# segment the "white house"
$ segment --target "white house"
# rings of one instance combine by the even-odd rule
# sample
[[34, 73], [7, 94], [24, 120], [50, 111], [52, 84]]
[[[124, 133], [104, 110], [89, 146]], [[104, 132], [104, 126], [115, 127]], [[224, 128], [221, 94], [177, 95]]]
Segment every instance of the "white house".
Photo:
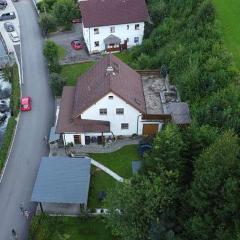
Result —
[[149, 21], [149, 16], [145, 0], [85, 0], [80, 2], [80, 9], [82, 17], [82, 22], [83, 34], [89, 53], [94, 53], [104, 51], [119, 51], [142, 43], [145, 22]]
[[94, 136], [99, 142], [104, 138], [118, 136], [130, 136], [134, 134], [142, 135], [148, 133], [149, 129], [156, 132], [160, 130], [162, 122], [153, 120], [143, 120], [142, 116], [146, 114], [146, 106], [141, 77], [137, 72], [132, 69], [112, 54], [108, 54], [79, 79], [76, 87], [64, 87], [57, 123], [56, 132], [62, 134], [63, 140], [65, 144], [69, 143], [80, 144], [84, 145], [89, 143], [90, 139]]

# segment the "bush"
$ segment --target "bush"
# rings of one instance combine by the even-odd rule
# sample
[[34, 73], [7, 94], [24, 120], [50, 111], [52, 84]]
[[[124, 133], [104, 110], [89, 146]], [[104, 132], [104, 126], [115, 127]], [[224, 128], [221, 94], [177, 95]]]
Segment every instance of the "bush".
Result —
[[60, 74], [56, 73], [52, 73], [50, 76], [50, 85], [52, 89], [54, 96], [61, 96], [62, 94], [63, 87], [64, 87], [66, 83], [66, 79], [61, 76]]
[[57, 22], [55, 17], [52, 15], [47, 13], [43, 13], [41, 14], [40, 15], [40, 19], [39, 21], [42, 32], [44, 36], [47, 36], [48, 33], [51, 32], [55, 31], [57, 26]]
[[59, 73], [61, 69], [61, 67], [59, 63], [59, 53], [57, 44], [56, 44], [52, 41], [51, 40], [47, 40], [44, 45], [43, 52], [43, 53], [46, 58], [48, 62], [50, 72], [55, 72]]

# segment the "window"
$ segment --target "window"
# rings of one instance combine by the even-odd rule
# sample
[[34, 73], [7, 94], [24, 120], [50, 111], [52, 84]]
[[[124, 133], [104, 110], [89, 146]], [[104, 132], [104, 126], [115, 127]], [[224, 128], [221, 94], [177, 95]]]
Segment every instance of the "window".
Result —
[[112, 100], [113, 98], [113, 96], [108, 96], [108, 98]]
[[129, 42], [129, 38], [127, 38], [126, 41]]
[[129, 25], [127, 25], [127, 30], [129, 30]]
[[122, 108], [117, 108], [116, 110], [116, 114], [121, 115], [125, 114], [124, 113], [124, 109]]
[[135, 24], [135, 30], [139, 30], [140, 28], [139, 24]]
[[122, 123], [121, 125], [121, 129], [128, 129], [129, 128], [129, 124], [127, 123]]
[[99, 47], [99, 41], [95, 41], [94, 43], [94, 47]]
[[111, 27], [110, 28], [110, 32], [113, 33], [115, 32], [115, 27], [113, 26]]
[[139, 37], [134, 37], [134, 43], [138, 44], [139, 42]]
[[99, 28], [94, 28], [94, 34], [99, 34]]
[[105, 108], [103, 109], [99, 109], [100, 116], [101, 115], [107, 115], [107, 109]]

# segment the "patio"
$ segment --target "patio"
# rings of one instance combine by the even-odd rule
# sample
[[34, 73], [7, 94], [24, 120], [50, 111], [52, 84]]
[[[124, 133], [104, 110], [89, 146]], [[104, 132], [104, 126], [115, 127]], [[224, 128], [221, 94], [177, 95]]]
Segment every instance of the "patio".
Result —
[[110, 153], [118, 150], [125, 146], [130, 145], [137, 145], [142, 138], [142, 136], [138, 136], [135, 138], [127, 137], [119, 139], [118, 138], [115, 142], [107, 143], [104, 145], [100, 145], [96, 143], [91, 143], [87, 145], [76, 144], [72, 147], [63, 148], [63, 144], [59, 142], [59, 144], [57, 145], [50, 145], [50, 156], [57, 156], [55, 155], [62, 156], [70, 155], [73, 157], [78, 157], [78, 155], [82, 156], [83, 153]]

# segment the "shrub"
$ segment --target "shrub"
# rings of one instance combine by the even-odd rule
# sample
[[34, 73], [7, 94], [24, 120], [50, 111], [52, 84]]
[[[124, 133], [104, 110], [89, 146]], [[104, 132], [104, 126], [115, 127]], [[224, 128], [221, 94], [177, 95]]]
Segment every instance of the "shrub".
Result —
[[50, 85], [52, 89], [54, 96], [60, 96], [62, 95], [62, 91], [64, 86], [66, 83], [66, 79], [61, 76], [60, 74], [56, 73], [52, 73], [50, 76]]
[[44, 36], [47, 36], [48, 33], [56, 30], [57, 23], [56, 18], [52, 15], [47, 13], [43, 13], [41, 14], [40, 15], [40, 19], [39, 21], [42, 32]]

